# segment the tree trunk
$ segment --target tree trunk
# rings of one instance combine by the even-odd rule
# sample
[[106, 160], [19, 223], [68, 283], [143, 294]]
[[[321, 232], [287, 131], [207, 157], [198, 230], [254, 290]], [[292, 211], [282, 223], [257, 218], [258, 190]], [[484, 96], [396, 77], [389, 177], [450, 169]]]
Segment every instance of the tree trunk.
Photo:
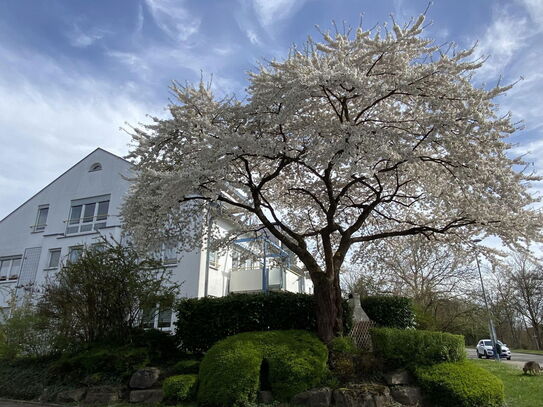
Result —
[[312, 276], [317, 278], [312, 278], [314, 285], [314, 293], [316, 308], [317, 333], [319, 337], [323, 342], [328, 343], [337, 336], [343, 334], [342, 301], [338, 276], [330, 277], [321, 272], [319, 273], [312, 273]]

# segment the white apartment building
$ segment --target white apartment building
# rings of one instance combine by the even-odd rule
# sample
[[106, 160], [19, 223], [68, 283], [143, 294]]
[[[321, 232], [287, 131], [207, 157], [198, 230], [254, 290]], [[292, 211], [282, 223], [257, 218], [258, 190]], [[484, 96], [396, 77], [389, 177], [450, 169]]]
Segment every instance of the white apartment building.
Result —
[[[83, 247], [97, 243], [101, 236], [121, 241], [122, 227], [119, 215], [120, 207], [131, 183], [125, 179], [131, 176], [131, 163], [102, 149], [98, 148], [69, 169], [0, 221], [0, 309], [8, 311], [13, 298], [22, 298], [29, 289], [36, 290], [67, 261], [76, 261]], [[256, 292], [262, 290], [284, 290], [294, 292], [312, 292], [312, 283], [296, 265], [293, 257], [276, 242], [264, 237], [256, 239], [242, 239], [220, 252], [209, 252], [205, 249], [179, 253], [175, 246], [163, 247], [161, 258], [164, 265], [172, 270], [173, 279], [181, 284], [181, 295], [187, 297], [222, 296], [239, 292]], [[172, 314], [167, 312], [157, 314], [151, 325], [167, 329], [171, 326]], [[264, 250], [255, 251], [256, 247]]]

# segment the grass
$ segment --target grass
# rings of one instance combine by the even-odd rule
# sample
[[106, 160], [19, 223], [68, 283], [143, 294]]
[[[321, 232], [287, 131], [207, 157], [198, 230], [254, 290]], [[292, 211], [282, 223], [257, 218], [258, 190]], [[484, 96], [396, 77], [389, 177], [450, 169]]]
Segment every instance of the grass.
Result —
[[517, 349], [511, 349], [511, 352], [515, 352], [528, 354], [543, 355], [543, 350], [535, 350]]
[[473, 362], [492, 373], [501, 379], [504, 383], [506, 404], [509, 407], [532, 407], [541, 405], [543, 398], [543, 375], [537, 376], [524, 375], [520, 368], [510, 366], [503, 363], [497, 363], [491, 360], [474, 360]]

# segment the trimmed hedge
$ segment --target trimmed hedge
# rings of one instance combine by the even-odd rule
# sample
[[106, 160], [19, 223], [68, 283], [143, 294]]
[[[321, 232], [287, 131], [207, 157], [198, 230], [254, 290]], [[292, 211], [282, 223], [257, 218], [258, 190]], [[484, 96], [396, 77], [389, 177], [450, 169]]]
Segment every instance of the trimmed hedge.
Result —
[[249, 332], [229, 337], [215, 344], [206, 354], [200, 366], [198, 398], [198, 403], [207, 406], [226, 407], [254, 402], [261, 383], [264, 388], [269, 386], [277, 400], [288, 401], [293, 395], [318, 385], [327, 373], [327, 362], [328, 352], [326, 346], [312, 334], [297, 330], [285, 331]]
[[198, 375], [194, 374], [186, 374], [182, 375], [178, 375], [169, 377], [165, 379], [162, 386], [165, 399], [174, 402], [178, 402], [192, 400], [196, 394]]
[[424, 366], [444, 362], [456, 362], [464, 360], [466, 356], [463, 336], [446, 333], [409, 329], [379, 328], [373, 328], [371, 332], [372, 341], [375, 353], [388, 362], [389, 367]]
[[386, 327], [402, 329], [413, 327], [415, 322], [415, 313], [411, 299], [406, 297], [394, 296], [369, 296], [361, 299], [361, 306], [371, 320], [375, 322], [380, 327]]
[[424, 392], [435, 405], [443, 407], [500, 407], [504, 405], [504, 384], [498, 377], [468, 361], [456, 363], [443, 363], [428, 367], [420, 367], [415, 370], [415, 374]]
[[[313, 295], [299, 294], [284, 292], [272, 292], [255, 294], [233, 294], [218, 298], [207, 297], [198, 299], [194, 298], [181, 300], [177, 307], [176, 334], [179, 342], [184, 350], [195, 353], [201, 353], [206, 351], [218, 341], [225, 338], [242, 332], [298, 329], [312, 331], [316, 331], [315, 300]], [[343, 317], [345, 333], [351, 329], [352, 312], [346, 299], [343, 303]]]

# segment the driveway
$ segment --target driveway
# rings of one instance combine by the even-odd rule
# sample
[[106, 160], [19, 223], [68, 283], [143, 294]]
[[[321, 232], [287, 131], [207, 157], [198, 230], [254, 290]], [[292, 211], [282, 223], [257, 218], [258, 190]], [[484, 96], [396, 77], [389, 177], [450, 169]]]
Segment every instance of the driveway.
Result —
[[[505, 359], [501, 359], [502, 362], [513, 365], [523, 367], [524, 363], [528, 361], [534, 361], [538, 362], [543, 367], [543, 355], [528, 354], [515, 352], [512, 352], [511, 356], [511, 360], [509, 361]], [[476, 350], [473, 348], [467, 348], [466, 350], [469, 359], [477, 359]]]

